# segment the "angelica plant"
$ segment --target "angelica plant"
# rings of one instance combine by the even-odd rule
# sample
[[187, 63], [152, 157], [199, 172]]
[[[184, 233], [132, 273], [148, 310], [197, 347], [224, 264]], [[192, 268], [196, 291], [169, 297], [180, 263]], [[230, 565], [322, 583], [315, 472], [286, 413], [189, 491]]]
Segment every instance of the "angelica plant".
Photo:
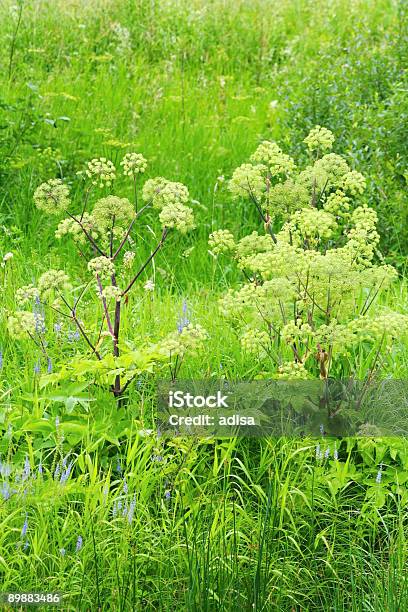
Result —
[[[37, 282], [20, 288], [16, 292], [17, 310], [8, 318], [8, 329], [13, 336], [22, 338], [28, 335], [37, 345], [48, 362], [47, 345], [47, 317], [56, 317], [59, 335], [65, 322], [76, 329], [76, 333], [82, 338], [87, 351], [80, 360], [70, 365], [80, 373], [109, 371], [111, 377], [110, 388], [115, 397], [121, 398], [132, 380], [143, 368], [150, 371], [155, 362], [180, 356], [192, 348], [197, 349], [205, 336], [205, 331], [199, 326], [189, 324], [179, 333], [171, 333], [158, 344], [145, 347], [141, 350], [121, 352], [121, 326], [123, 309], [132, 290], [173, 232], [186, 233], [194, 228], [193, 210], [188, 206], [189, 192], [185, 185], [159, 177], [147, 180], [139, 194], [139, 178], [146, 171], [147, 161], [141, 153], [127, 153], [121, 163], [123, 174], [133, 182], [134, 201], [105, 191], [113, 191], [118, 171], [112, 162], [104, 158], [90, 160], [81, 176], [85, 182], [84, 194], [79, 211], [75, 212], [68, 187], [61, 179], [52, 179], [40, 185], [34, 192], [34, 202], [41, 211], [51, 215], [66, 215], [58, 224], [55, 235], [58, 240], [70, 239], [80, 254], [79, 264], [89, 279], [79, 287], [75, 287], [64, 270], [48, 270], [38, 278]], [[144, 225], [143, 218], [149, 208], [156, 211], [161, 227], [161, 235], [144, 261], [132, 246], [138, 243], [132, 236], [139, 235]], [[92, 291], [96, 292], [99, 304], [97, 321], [90, 324], [86, 312], [80, 311]], [[89, 353], [99, 362], [99, 366], [89, 365]], [[100, 189], [105, 190], [104, 197], [97, 197]], [[53, 380], [61, 380], [62, 373], [53, 376]], [[143, 204], [140, 208], [138, 203], [141, 198]], [[91, 201], [96, 192], [93, 205]]]
[[302, 170], [275, 142], [263, 141], [249, 160], [234, 171], [228, 185], [234, 201], [244, 200], [257, 208], [263, 228], [237, 240], [228, 229], [215, 230], [209, 237], [210, 252], [218, 258], [230, 255], [242, 271], [245, 280], [239, 288], [229, 290], [220, 300], [221, 313], [234, 325], [244, 350], [263, 363], [270, 361], [275, 376], [283, 378], [306, 378], [318, 375], [325, 380], [333, 372], [339, 375], [348, 375], [358, 370], [357, 355], [373, 355], [370, 366], [371, 372], [383, 352], [392, 348], [392, 340], [408, 332], [408, 316], [383, 308], [374, 308], [379, 296], [396, 277], [395, 269], [384, 263], [378, 249], [377, 213], [360, 199], [366, 187], [366, 177], [351, 168], [343, 157], [331, 152], [335, 136], [327, 129], [317, 125], [304, 140], [310, 153], [310, 163]]

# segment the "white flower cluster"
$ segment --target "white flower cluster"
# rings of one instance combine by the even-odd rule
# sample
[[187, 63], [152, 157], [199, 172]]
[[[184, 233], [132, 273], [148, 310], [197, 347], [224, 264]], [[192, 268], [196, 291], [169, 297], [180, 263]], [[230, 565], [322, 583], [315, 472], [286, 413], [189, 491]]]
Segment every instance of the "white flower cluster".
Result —
[[115, 272], [115, 268], [114, 264], [111, 259], [104, 256], [100, 256], [93, 259], [88, 262], [88, 270], [96, 276], [102, 279], [111, 277]]
[[127, 153], [124, 157], [120, 163], [123, 167], [124, 174], [127, 176], [131, 176], [135, 177], [139, 174], [144, 173], [147, 167], [147, 161], [143, 155], [139, 153]]
[[319, 125], [316, 125], [309, 133], [307, 137], [303, 141], [307, 146], [310, 151], [318, 151], [331, 150], [335, 139], [334, 135], [331, 131], [326, 128]]
[[111, 186], [116, 177], [116, 169], [113, 163], [109, 160], [104, 157], [96, 158], [90, 160], [87, 164], [86, 174], [91, 180], [93, 185], [98, 187]]
[[68, 208], [70, 204], [69, 193], [68, 187], [59, 179], [52, 179], [42, 184], [34, 191], [34, 201], [37, 207], [49, 214], [58, 214]]
[[[105, 287], [102, 291], [102, 297], [107, 300], [114, 300], [117, 302], [121, 301], [122, 295], [122, 291], [119, 287], [111, 285]], [[99, 289], [98, 287], [98, 291], [99, 293]]]
[[214, 255], [218, 255], [222, 253], [226, 253], [234, 251], [236, 247], [235, 240], [233, 234], [228, 230], [218, 230], [210, 234], [208, 242], [211, 250]]
[[175, 228], [183, 234], [195, 228], [193, 212], [191, 208], [179, 203], [175, 203], [173, 204], [168, 204], [159, 212], [159, 218], [163, 228]]

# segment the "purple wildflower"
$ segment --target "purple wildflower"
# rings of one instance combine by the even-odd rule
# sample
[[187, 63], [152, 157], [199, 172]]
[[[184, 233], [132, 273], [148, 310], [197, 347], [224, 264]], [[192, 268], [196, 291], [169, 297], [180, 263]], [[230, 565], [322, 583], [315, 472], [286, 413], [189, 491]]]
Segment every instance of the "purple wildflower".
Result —
[[28, 479], [30, 475], [31, 471], [30, 463], [27, 454], [25, 458], [24, 466], [22, 474], [22, 481], [24, 481]]
[[65, 484], [69, 478], [72, 468], [73, 462], [71, 461], [67, 468], [63, 471], [61, 475], [60, 482], [63, 484]]
[[131, 524], [133, 520], [134, 513], [136, 505], [136, 501], [135, 496], [130, 504], [128, 513], [127, 518], [129, 524]]
[[36, 375], [40, 374], [41, 368], [41, 361], [39, 358], [34, 366], [34, 372]]
[[181, 317], [178, 319], [177, 326], [178, 333], [182, 333], [183, 329], [189, 325], [190, 321], [187, 315], [188, 311], [187, 302], [183, 300]]
[[0, 494], [5, 502], [6, 501], [11, 497], [11, 490], [9, 485], [7, 482], [3, 482], [2, 486], [0, 490]]
[[11, 465], [6, 463], [0, 463], [0, 475], [4, 478], [8, 478], [10, 475], [12, 470], [11, 469]]
[[52, 373], [53, 368], [52, 365], [52, 361], [50, 357], [48, 357], [47, 362], [47, 372], [48, 374]]
[[59, 551], [61, 556], [64, 557], [66, 553], [66, 552], [65, 548], [61, 548]]
[[76, 548], [76, 552], [79, 552], [81, 550], [83, 543], [83, 539], [81, 535], [79, 535], [77, 539]]
[[0, 370], [2, 370], [3, 366], [3, 353], [1, 349], [0, 350]]
[[26, 517], [21, 531], [21, 539], [23, 539], [26, 535], [28, 527], [28, 517], [26, 513]]
[[377, 474], [376, 479], [376, 483], [379, 484], [381, 483], [382, 477], [382, 464], [380, 464], [378, 473]]

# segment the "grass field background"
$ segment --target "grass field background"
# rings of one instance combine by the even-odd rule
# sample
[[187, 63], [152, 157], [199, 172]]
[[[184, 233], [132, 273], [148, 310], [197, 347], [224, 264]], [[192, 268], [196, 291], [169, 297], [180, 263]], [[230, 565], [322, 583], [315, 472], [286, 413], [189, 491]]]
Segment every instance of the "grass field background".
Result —
[[[6, 331], [7, 316], [13, 311], [15, 291], [49, 268], [64, 268], [79, 283], [83, 280], [76, 250], [54, 240], [55, 222], [34, 207], [33, 192], [40, 183], [55, 176], [67, 180], [78, 208], [82, 189], [76, 173], [90, 158], [104, 156], [117, 163], [126, 151], [141, 151], [149, 161], [147, 177], [160, 175], [188, 185], [198, 228], [163, 251], [141, 280], [155, 279], [153, 295], [138, 287], [124, 318], [124, 333], [130, 340], [155, 339], [175, 327], [185, 299], [192, 318], [210, 333], [204, 353], [191, 357], [180, 372], [186, 377], [251, 378], [263, 367], [244, 354], [235, 335], [218, 314], [217, 298], [240, 279], [236, 269], [208, 254], [208, 233], [226, 226], [241, 237], [253, 229], [257, 211], [231, 199], [225, 184], [234, 169], [246, 160], [261, 140], [272, 139], [302, 162], [307, 162], [301, 142], [316, 123], [328, 127], [336, 136], [336, 150], [367, 177], [366, 202], [378, 212], [382, 253], [401, 275], [383, 302], [407, 315], [406, 256], [408, 217], [406, 118], [408, 114], [408, 4], [403, 0], [280, 0], [195, 0], [73, 1], [3, 1], [0, 6], [0, 256], [11, 251], [13, 256], [0, 271], [0, 477], [0, 591], [63, 591], [66, 609], [159, 610], [347, 610], [398, 611], [408, 608], [406, 526], [408, 455], [406, 441], [385, 438], [318, 440], [327, 457], [316, 454], [316, 440], [165, 440], [144, 432], [151, 423], [154, 379], [130, 389], [129, 408], [119, 408], [108, 392], [92, 389], [90, 401], [70, 407], [40, 390], [34, 368], [40, 354], [29, 341], [15, 342]], [[408, 343], [400, 342], [384, 364], [387, 376], [406, 378]], [[76, 346], [55, 339], [52, 349], [54, 370], [74, 357]], [[63, 491], [54, 473], [68, 453], [75, 462]], [[15, 494], [6, 499], [4, 483], [9, 482], [8, 465], [18, 477]], [[131, 198], [131, 188], [120, 178], [116, 189]], [[152, 244], [142, 246], [148, 256]]]

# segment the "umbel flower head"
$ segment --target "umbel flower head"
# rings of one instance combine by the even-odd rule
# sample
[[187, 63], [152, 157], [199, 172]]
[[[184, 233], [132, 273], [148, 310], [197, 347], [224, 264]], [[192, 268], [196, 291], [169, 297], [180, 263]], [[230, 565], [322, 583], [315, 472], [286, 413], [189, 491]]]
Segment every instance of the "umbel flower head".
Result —
[[331, 131], [326, 128], [319, 125], [316, 125], [309, 133], [307, 137], [303, 141], [307, 146], [310, 151], [318, 151], [331, 150], [335, 139], [334, 135]]
[[11, 336], [18, 338], [23, 338], [28, 333], [34, 335], [39, 324], [39, 318], [41, 317], [43, 323], [42, 315], [29, 311], [18, 311], [8, 318], [8, 330]]
[[121, 300], [122, 295], [122, 291], [119, 287], [110, 285], [109, 285], [102, 290], [102, 297], [106, 299], [107, 300], [114, 300], [118, 302]]
[[69, 196], [69, 188], [59, 179], [50, 179], [50, 180], [40, 185], [34, 192], [34, 200], [36, 207], [50, 214], [58, 214], [68, 208], [70, 203]]
[[167, 205], [174, 204], [186, 204], [189, 199], [189, 192], [187, 187], [183, 183], [169, 181], [162, 177], [157, 177], [153, 179], [149, 179], [143, 186], [142, 195], [144, 201], [152, 203], [153, 207], [160, 209]]
[[236, 247], [235, 240], [233, 234], [228, 230], [217, 230], [210, 234], [208, 242], [212, 253], [216, 255], [223, 253], [226, 253], [234, 251]]
[[62, 270], [57, 270], [51, 269], [40, 276], [38, 283], [38, 288], [41, 298], [48, 298], [50, 294], [54, 291], [61, 292], [67, 290], [71, 288], [68, 275]]
[[104, 157], [99, 158], [95, 158], [87, 163], [86, 175], [91, 179], [93, 185], [101, 187], [108, 186], [109, 188], [116, 177], [116, 170], [114, 164], [109, 160]]
[[127, 153], [121, 162], [121, 164], [123, 167], [123, 171], [126, 176], [135, 176], [140, 173], [144, 173], [147, 167], [147, 161], [143, 155], [139, 153]]
[[99, 199], [95, 204], [92, 213], [93, 220], [101, 232], [106, 232], [112, 229], [112, 227], [127, 227], [135, 216], [135, 212], [133, 206], [127, 198], [121, 198], [112, 195]]
[[[76, 220], [71, 218], [65, 218], [58, 225], [55, 235], [56, 239], [60, 239], [64, 236], [68, 235], [72, 236], [73, 240], [79, 244], [84, 244], [86, 241], [86, 237], [82, 229], [82, 228]], [[95, 240], [100, 236], [100, 229], [97, 225], [94, 218], [91, 214], [84, 212], [82, 216], [81, 223], [91, 237]]]
[[115, 267], [111, 259], [104, 256], [100, 256], [93, 259], [88, 262], [88, 270], [94, 274], [95, 276], [99, 276], [101, 278], [106, 278], [112, 276], [115, 272]]
[[159, 215], [159, 218], [163, 228], [175, 228], [183, 234], [195, 228], [194, 217], [192, 209], [180, 203], [167, 204], [161, 211]]

